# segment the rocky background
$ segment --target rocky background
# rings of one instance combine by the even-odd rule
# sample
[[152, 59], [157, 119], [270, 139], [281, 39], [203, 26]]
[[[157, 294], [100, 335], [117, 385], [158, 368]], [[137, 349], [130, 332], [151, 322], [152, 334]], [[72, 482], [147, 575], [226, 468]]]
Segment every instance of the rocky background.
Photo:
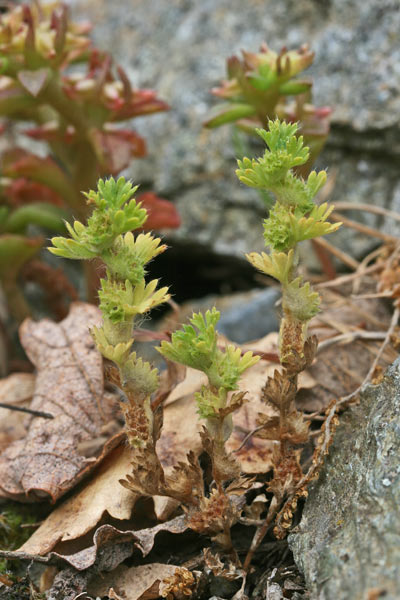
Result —
[[[335, 185], [329, 200], [366, 203], [400, 210], [399, 129], [400, 101], [400, 13], [398, 0], [227, 0], [117, 0], [68, 0], [76, 17], [89, 19], [94, 23], [93, 36], [97, 45], [111, 52], [138, 86], [154, 88], [171, 106], [171, 112], [136, 120], [134, 127], [148, 139], [149, 157], [133, 164], [129, 174], [145, 189], [152, 189], [176, 203], [183, 220], [182, 227], [169, 239], [175, 242], [204, 245], [217, 254], [241, 257], [245, 251], [263, 248], [261, 218], [265, 211], [256, 193], [240, 184], [235, 177], [235, 153], [232, 142], [232, 131], [229, 125], [213, 131], [204, 129], [201, 124], [217, 101], [209, 92], [225, 75], [225, 59], [244, 48], [255, 52], [264, 40], [275, 51], [285, 45], [292, 49], [307, 41], [316, 54], [314, 65], [304, 73], [314, 79], [314, 103], [319, 106], [328, 105], [334, 108], [331, 137], [317, 165], [335, 175]], [[330, 240], [357, 257], [362, 257], [378, 241], [343, 229]], [[357, 211], [345, 215], [394, 234], [397, 225], [394, 221]]]
[[359, 406], [351, 408], [343, 415], [327, 460], [319, 479], [309, 490], [309, 494], [297, 532], [290, 535], [289, 540], [296, 562], [304, 573], [311, 599], [326, 600], [368, 600], [382, 598], [386, 600], [397, 600], [400, 596], [400, 514], [398, 509], [400, 498], [400, 469], [398, 460], [400, 452], [399, 420], [400, 416], [400, 362], [397, 358], [380, 385], [370, 385], [361, 394]]

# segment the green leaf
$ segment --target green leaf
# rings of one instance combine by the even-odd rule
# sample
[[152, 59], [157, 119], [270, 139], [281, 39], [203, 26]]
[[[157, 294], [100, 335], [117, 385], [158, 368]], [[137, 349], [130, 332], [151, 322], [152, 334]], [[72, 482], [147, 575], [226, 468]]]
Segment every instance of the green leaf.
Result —
[[205, 127], [209, 128], [213, 128], [218, 127], [224, 124], [234, 122], [239, 119], [252, 116], [256, 113], [256, 109], [249, 104], [241, 103], [231, 104], [224, 105], [216, 115], [212, 117], [204, 123]]
[[260, 65], [256, 74], [251, 74], [247, 77], [252, 86], [258, 90], [263, 91], [267, 91], [277, 80], [277, 74], [272, 70], [268, 64]]
[[145, 234], [141, 233], [135, 238], [130, 231], [123, 236], [119, 236], [110, 250], [102, 253], [102, 258], [107, 266], [112, 276], [121, 280], [128, 280], [135, 285], [141, 281], [145, 275], [145, 265], [158, 255], [166, 250], [166, 245], [161, 243], [161, 238], [155, 238], [149, 233]]
[[22, 235], [10, 234], [0, 235], [0, 278], [5, 279], [16, 280], [19, 272], [23, 265], [37, 254], [43, 244], [43, 238], [28, 238]]
[[290, 313], [295, 318], [305, 323], [318, 313], [320, 304], [320, 297], [318, 293], [313, 291], [308, 281], [303, 286], [300, 276], [284, 286], [282, 303], [285, 311]]
[[159, 383], [159, 379], [158, 370], [152, 366], [149, 362], [145, 361], [141, 358], [137, 358], [136, 352], [131, 352], [129, 359], [120, 365], [122, 379], [124, 388], [132, 392], [139, 398], [144, 397], [148, 397], [157, 390]]
[[289, 81], [279, 86], [279, 93], [282, 95], [296, 95], [308, 92], [312, 86], [312, 82], [306, 81]]
[[[121, 177], [116, 182], [113, 178], [98, 181], [98, 192], [91, 191], [85, 195], [89, 203], [95, 206], [93, 213], [89, 218], [86, 226], [78, 221], [74, 222], [73, 226], [67, 224], [68, 230], [73, 240], [58, 238], [53, 238], [52, 242], [56, 249], [51, 251], [55, 254], [74, 259], [87, 259], [97, 257], [112, 260], [111, 249], [120, 235], [142, 226], [147, 218], [147, 212], [132, 197], [137, 188], [132, 186], [131, 182], [127, 182]], [[125, 243], [123, 238], [121, 244]]]
[[[269, 131], [261, 129], [256, 129], [257, 134], [264, 139], [268, 147], [262, 158], [254, 159], [244, 158], [238, 161], [239, 168], [236, 173], [240, 181], [252, 187], [269, 190], [276, 194], [287, 188], [286, 182], [290, 181], [291, 169], [307, 162], [309, 155], [308, 147], [303, 147], [303, 136], [296, 137], [297, 123], [291, 124], [277, 121], [269, 121]], [[295, 198], [291, 198], [291, 203], [295, 204]]]
[[158, 280], [153, 280], [146, 284], [144, 278], [134, 286], [127, 280], [123, 283], [107, 279], [101, 279], [101, 288], [99, 291], [100, 307], [104, 315], [113, 323], [120, 323], [133, 321], [136, 315], [141, 314], [145, 314], [156, 306], [165, 302], [170, 298], [167, 287], [157, 289]]
[[158, 351], [168, 359], [185, 365], [207, 373], [212, 365], [217, 351], [217, 333], [215, 327], [221, 314], [214, 308], [212, 310], [208, 310], [204, 316], [200, 313], [194, 314], [190, 320], [191, 325], [183, 325], [182, 330], [175, 331], [172, 335], [171, 342], [167, 342], [163, 341]]
[[228, 390], [237, 389], [237, 382], [241, 374], [260, 359], [247, 352], [242, 358], [240, 349], [229, 344], [224, 350], [217, 347], [217, 333], [215, 328], [221, 314], [214, 307], [211, 311], [207, 311], [204, 316], [200, 313], [194, 314], [190, 321], [191, 325], [184, 325], [182, 330], [173, 332], [171, 342], [163, 341], [158, 349], [161, 354], [169, 359], [204, 372], [208, 377], [211, 386]]
[[64, 221], [67, 217], [68, 213], [56, 206], [45, 203], [33, 203], [19, 207], [11, 213], [5, 223], [4, 228], [8, 231], [14, 233], [23, 233], [29, 224], [33, 224], [61, 233], [66, 229]]
[[291, 249], [287, 254], [282, 252], [274, 252], [269, 255], [263, 252], [260, 254], [253, 252], [246, 255], [247, 260], [256, 268], [266, 274], [276, 279], [282, 283], [287, 283], [291, 275], [294, 264], [294, 253]]

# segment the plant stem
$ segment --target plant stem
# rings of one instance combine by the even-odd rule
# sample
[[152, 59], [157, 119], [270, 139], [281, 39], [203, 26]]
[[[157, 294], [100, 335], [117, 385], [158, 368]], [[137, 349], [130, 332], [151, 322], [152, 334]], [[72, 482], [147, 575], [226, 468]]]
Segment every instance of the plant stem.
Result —
[[255, 552], [265, 536], [268, 530], [270, 525], [278, 510], [280, 502], [278, 502], [277, 498], [274, 496], [271, 501], [266, 519], [262, 525], [258, 527], [254, 536], [249, 550], [246, 556], [243, 566], [244, 571], [248, 572], [249, 568]]
[[11, 314], [15, 319], [19, 324], [26, 318], [31, 316], [31, 312], [29, 306], [24, 297], [15, 279], [4, 279], [2, 283], [4, 292], [7, 300], [7, 304], [9, 308]]

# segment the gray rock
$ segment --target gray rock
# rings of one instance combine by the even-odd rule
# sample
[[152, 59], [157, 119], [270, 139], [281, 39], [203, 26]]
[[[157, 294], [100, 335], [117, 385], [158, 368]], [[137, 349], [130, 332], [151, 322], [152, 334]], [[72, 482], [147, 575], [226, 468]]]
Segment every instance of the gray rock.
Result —
[[329, 456], [318, 481], [311, 487], [298, 532], [288, 537], [296, 563], [303, 572], [313, 600], [366, 600], [379, 591], [386, 600], [395, 600], [400, 598], [400, 414], [400, 358], [388, 370], [382, 383], [376, 386], [368, 386], [361, 396], [359, 406], [351, 409], [343, 415], [332, 445]]
[[258, 290], [246, 295], [242, 294], [238, 294], [236, 299], [232, 296], [231, 306], [221, 312], [221, 316], [217, 329], [235, 343], [244, 343], [249, 341], [258, 339], [273, 331], [278, 331], [279, 326], [275, 304], [280, 296], [280, 292], [275, 288], [267, 288], [264, 290]]
[[[307, 73], [314, 78], [314, 99], [316, 104], [334, 106], [332, 135], [318, 165], [337, 171], [337, 184], [329, 200], [348, 200], [395, 208], [399, 203], [400, 176], [397, 164], [400, 153], [399, 119], [400, 109], [400, 47], [398, 43], [400, 13], [398, 0], [254, 0], [247, 2], [240, 0], [173, 0], [166, 2], [159, 0], [121, 0], [114, 2], [103, 0], [69, 0], [76, 16], [91, 18], [94, 24], [93, 36], [100, 47], [111, 51], [116, 60], [123, 65], [136, 85], [154, 88], [171, 106], [171, 112], [136, 120], [134, 127], [148, 139], [149, 158], [134, 162], [128, 174], [138, 182], [177, 202], [184, 223], [175, 238], [206, 243], [217, 252], [238, 255], [245, 251], [262, 249], [261, 218], [265, 211], [256, 192], [239, 184], [234, 174], [235, 160], [230, 127], [211, 131], [202, 129], [202, 122], [216, 102], [209, 92], [225, 75], [225, 59], [243, 48], [256, 51], [263, 40], [276, 50], [285, 45], [293, 48], [307, 41], [316, 53], [316, 60]], [[329, 239], [355, 256], [363, 256], [377, 240], [343, 231]], [[392, 221], [358, 211], [350, 216], [391, 233], [399, 233], [399, 227]], [[262, 146], [251, 148], [255, 155]]]

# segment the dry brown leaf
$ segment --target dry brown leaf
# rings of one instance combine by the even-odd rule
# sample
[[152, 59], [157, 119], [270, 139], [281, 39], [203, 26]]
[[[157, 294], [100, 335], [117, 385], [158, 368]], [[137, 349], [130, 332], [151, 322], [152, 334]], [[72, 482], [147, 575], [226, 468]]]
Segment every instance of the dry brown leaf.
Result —
[[187, 367], [186, 371], [186, 375], [183, 381], [179, 383], [166, 399], [165, 405], [169, 405], [176, 401], [176, 400], [186, 396], [192, 395], [202, 387], [200, 386], [207, 384], [207, 376], [203, 373], [197, 370]]
[[151, 600], [159, 598], [162, 591], [162, 584], [163, 580], [174, 575], [179, 566], [157, 563], [153, 563], [130, 568], [121, 565], [111, 573], [105, 575], [101, 581], [97, 581], [88, 586], [88, 593], [96, 597], [101, 597], [109, 594], [110, 587], [119, 596], [125, 600]]
[[[16, 373], [0, 380], [0, 402], [15, 405], [19, 407], [24, 407], [28, 406], [33, 395], [36, 377], [34, 374], [26, 373]], [[14, 441], [25, 437], [27, 431], [26, 426], [28, 419], [26, 414], [8, 409], [4, 408], [0, 408], [0, 453]]]
[[19, 405], [28, 401], [32, 398], [34, 390], [36, 378], [36, 375], [29, 373], [14, 373], [0, 380], [0, 402], [11, 404]]
[[120, 530], [110, 525], [102, 525], [95, 532], [92, 545], [72, 554], [67, 542], [64, 550], [62, 543], [59, 550], [50, 553], [48, 557], [65, 562], [80, 571], [88, 568], [95, 563], [99, 570], [110, 570], [110, 564], [118, 565], [135, 551], [135, 547], [141, 552], [144, 557], [152, 550], [157, 534], [161, 532], [168, 532], [174, 534], [184, 533], [187, 529], [186, 519], [183, 515], [153, 527], [140, 530]]
[[[86, 486], [76, 495], [70, 498], [56, 509], [44, 522], [22, 548], [25, 552], [41, 554], [47, 553], [59, 542], [64, 542], [80, 538], [93, 528], [107, 512], [110, 516], [122, 520], [130, 518], [135, 499], [134, 495], [120, 485], [118, 481], [131, 471], [129, 447], [121, 447], [115, 449], [100, 467]], [[164, 424], [161, 437], [157, 446], [160, 459], [167, 473], [180, 461], [185, 461], [187, 453], [192, 450], [198, 455], [202, 449], [199, 433], [202, 424], [197, 415], [193, 394], [204, 381], [204, 376], [197, 371], [188, 368], [186, 378], [169, 395], [164, 413]], [[241, 409], [235, 417], [236, 430], [230, 443], [233, 449], [238, 447], [247, 433], [255, 427], [258, 412], [267, 410], [265, 404], [260, 402], [260, 394], [268, 375], [277, 366], [261, 361], [249, 370], [241, 385], [243, 390], [247, 390], [250, 402]], [[271, 468], [272, 442], [258, 439], [249, 440], [238, 454], [243, 470], [248, 473], [266, 472]], [[176, 502], [168, 498], [154, 497], [154, 509], [158, 520], [166, 520], [177, 506]], [[276, 344], [277, 336], [273, 334], [252, 345], [253, 349], [268, 350]]]
[[[129, 519], [137, 497], [118, 482], [132, 471], [130, 448], [124, 443], [110, 453], [85, 487], [79, 492], [61, 504], [56, 510], [52, 512], [20, 550], [33, 554], [47, 554], [58, 542], [72, 540], [83, 536], [95, 526], [106, 512], [112, 517], [120, 520]], [[164, 417], [164, 425], [158, 445], [159, 456], [167, 474], [172, 470], [174, 464], [186, 460], [186, 455], [191, 448], [198, 454], [201, 449], [199, 430], [200, 425], [197, 418], [195, 404], [189, 395], [166, 407]], [[158, 520], [166, 520], [177, 507], [177, 503], [171, 499], [157, 496], [154, 500], [154, 510]]]
[[[332, 400], [350, 394], [361, 384], [373, 361], [378, 348], [382, 342], [378, 340], [365, 340], [359, 339], [351, 342], [333, 344], [319, 351], [315, 362], [310, 368], [309, 372], [317, 384], [310, 389], [300, 391], [297, 398], [298, 407], [308, 412], [324, 411]], [[329, 289], [323, 289], [322, 294], [322, 311], [311, 322], [309, 329], [311, 334], [316, 334], [320, 340], [328, 340], [340, 334], [349, 333], [359, 328], [363, 331], [373, 330], [378, 331], [385, 331], [389, 325], [391, 314], [389, 306], [380, 299], [372, 298], [354, 300]], [[395, 353], [386, 361], [387, 365], [395, 359]]]
[[[272, 374], [277, 365], [261, 359], [257, 364], [246, 371], [239, 382], [239, 391], [247, 391], [246, 397], [248, 400], [233, 416], [234, 430], [226, 445], [228, 451], [234, 451], [238, 449], [249, 432], [256, 428], [257, 414], [261, 412], [272, 416], [275, 412], [261, 401], [261, 391], [264, 386], [268, 376]], [[272, 464], [271, 460], [273, 448], [273, 444], [269, 441], [251, 437], [246, 443], [235, 455], [239, 462], [244, 473], [251, 474], [268, 472], [271, 468]], [[277, 333], [271, 333], [255, 343], [250, 344], [248, 348], [265, 352], [275, 348], [277, 343]]]
[[95, 527], [106, 512], [113, 518], [121, 520], [129, 519], [137, 497], [131, 492], [120, 485], [119, 481], [131, 470], [131, 455], [129, 447], [125, 443], [121, 443], [112, 450], [101, 463], [91, 479], [83, 489], [65, 501], [53, 511], [20, 549], [31, 554], [43, 554], [53, 549], [58, 542], [63, 542], [79, 538]]
[[38, 371], [34, 396], [31, 405], [32, 409], [44, 411], [54, 415], [54, 419], [31, 417], [27, 438], [13, 442], [0, 456], [0, 496], [23, 500], [36, 500], [48, 496], [54, 501], [76, 484], [87, 464], [86, 458], [78, 453], [77, 447], [80, 442], [99, 435], [106, 420], [110, 420], [111, 405], [106, 401], [103, 388], [102, 358], [96, 349], [88, 328], [100, 321], [100, 310], [94, 306], [83, 303], [76, 303], [71, 306], [69, 316], [58, 324], [46, 319], [36, 322], [29, 319], [22, 324], [20, 331], [21, 343]]

